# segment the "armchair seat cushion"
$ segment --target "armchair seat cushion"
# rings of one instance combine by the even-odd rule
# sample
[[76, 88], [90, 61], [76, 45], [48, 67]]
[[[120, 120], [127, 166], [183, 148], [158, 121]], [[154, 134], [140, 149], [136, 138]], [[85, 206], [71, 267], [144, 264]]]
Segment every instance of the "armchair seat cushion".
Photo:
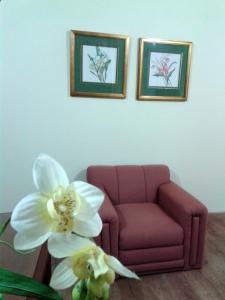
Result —
[[177, 223], [162, 210], [158, 204], [154, 203], [133, 203], [131, 204], [122, 204], [115, 206], [118, 214], [119, 220], [119, 249], [124, 250], [145, 249], [171, 246], [182, 245], [183, 243], [184, 236], [182, 227]]

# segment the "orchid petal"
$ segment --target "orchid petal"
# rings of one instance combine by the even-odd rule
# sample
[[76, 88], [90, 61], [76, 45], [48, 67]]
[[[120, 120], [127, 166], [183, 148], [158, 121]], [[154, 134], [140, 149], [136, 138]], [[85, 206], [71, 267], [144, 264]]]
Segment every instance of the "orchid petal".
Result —
[[69, 234], [57, 233], [59, 234], [54, 234], [49, 238], [48, 243], [48, 250], [51, 255], [57, 258], [61, 258], [71, 256], [77, 251], [81, 250], [83, 248], [88, 246], [95, 245], [94, 243], [89, 240], [85, 238], [83, 238], [73, 234]]
[[57, 265], [57, 266], [53, 272], [50, 282], [50, 286], [55, 289], [65, 289], [71, 287], [78, 279], [75, 275], [72, 268], [72, 262], [71, 258], [67, 258]]
[[34, 183], [38, 190], [43, 193], [50, 193], [60, 186], [63, 187], [67, 187], [69, 183], [69, 181], [66, 173], [62, 166], [59, 163], [49, 156], [45, 154], [40, 154], [35, 161], [33, 167], [33, 177]]
[[99, 218], [99, 214], [94, 214], [96, 215], [92, 218], [88, 220], [81, 220], [74, 218], [74, 226], [73, 231], [78, 234], [85, 237], [93, 237], [98, 236], [102, 229], [102, 222], [100, 216]]
[[96, 213], [94, 210], [86, 200], [81, 198], [81, 200], [79, 210], [77, 214], [75, 215], [77, 219], [85, 221], [85, 220], [90, 219], [94, 217]]
[[86, 200], [96, 213], [97, 213], [104, 200], [104, 193], [98, 188], [88, 183], [80, 181], [76, 181], [70, 184], [73, 185], [76, 191], [79, 195], [82, 198]]
[[50, 230], [49, 216], [46, 210], [46, 199], [39, 193], [34, 193], [28, 195], [19, 202], [14, 209], [11, 218], [11, 225], [16, 231], [23, 232], [29, 232], [43, 234]]
[[33, 232], [29, 233], [20, 232], [16, 234], [14, 238], [14, 248], [17, 250], [27, 250], [35, 248], [41, 245], [48, 239], [51, 234], [51, 232], [46, 232], [45, 234], [39, 235], [36, 233], [35, 235]]
[[100, 275], [101, 275], [106, 273], [109, 269], [106, 263], [105, 262], [105, 254], [99, 247], [99, 252], [100, 252], [98, 256], [92, 256], [88, 259], [88, 263], [92, 266], [92, 268], [94, 271], [94, 276], [96, 280]]
[[109, 255], [106, 257], [108, 258], [107, 261], [108, 266], [112, 268], [115, 272], [123, 276], [136, 279], [140, 279], [135, 273], [129, 270], [129, 269], [122, 265], [120, 261], [114, 257]]

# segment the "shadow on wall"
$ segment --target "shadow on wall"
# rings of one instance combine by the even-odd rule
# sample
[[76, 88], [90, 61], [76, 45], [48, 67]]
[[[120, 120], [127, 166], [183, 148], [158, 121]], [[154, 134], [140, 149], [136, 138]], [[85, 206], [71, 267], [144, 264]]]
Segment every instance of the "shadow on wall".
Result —
[[87, 181], [86, 178], [86, 169], [82, 170], [73, 178], [75, 182], [76, 181]]
[[70, 97], [70, 31], [67, 31], [66, 34], [65, 39], [66, 37], [66, 44], [65, 42], [66, 47], [67, 59], [67, 81], [68, 85], [67, 92], [67, 96]]
[[172, 181], [181, 186], [182, 186], [180, 178], [176, 172], [170, 168], [170, 177]]

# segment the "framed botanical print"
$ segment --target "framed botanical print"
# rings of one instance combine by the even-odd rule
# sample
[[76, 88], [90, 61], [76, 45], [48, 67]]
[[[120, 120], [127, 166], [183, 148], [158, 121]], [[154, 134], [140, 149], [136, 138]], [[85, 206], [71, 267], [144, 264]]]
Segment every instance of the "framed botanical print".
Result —
[[137, 100], [170, 101], [184, 101], [187, 99], [188, 91], [188, 85], [190, 69], [192, 46], [192, 42], [184, 42], [167, 40], [153, 39], [145, 39], [141, 38], [139, 41], [139, 58], [138, 73], [137, 96]]
[[110, 98], [126, 98], [126, 91], [127, 71], [128, 59], [129, 37], [124, 35], [110, 34], [71, 30], [70, 36], [70, 92], [71, 96], [95, 97]]

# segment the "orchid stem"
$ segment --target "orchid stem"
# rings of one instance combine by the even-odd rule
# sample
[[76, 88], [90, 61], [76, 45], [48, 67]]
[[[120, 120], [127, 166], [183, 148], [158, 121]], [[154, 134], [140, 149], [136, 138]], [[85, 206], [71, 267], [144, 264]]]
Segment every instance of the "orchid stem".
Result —
[[10, 222], [11, 218], [7, 218], [9, 219], [4, 223], [0, 225], [0, 236], [3, 234], [7, 227]]
[[19, 254], [24, 254], [22, 255], [27, 254], [29, 254], [34, 252], [35, 251], [37, 250], [35, 249], [34, 249], [27, 251], [21, 251], [14, 249], [14, 248], [11, 244], [6, 241], [2, 240], [0, 240], [0, 246], [3, 245], [5, 245], [15, 252]]

